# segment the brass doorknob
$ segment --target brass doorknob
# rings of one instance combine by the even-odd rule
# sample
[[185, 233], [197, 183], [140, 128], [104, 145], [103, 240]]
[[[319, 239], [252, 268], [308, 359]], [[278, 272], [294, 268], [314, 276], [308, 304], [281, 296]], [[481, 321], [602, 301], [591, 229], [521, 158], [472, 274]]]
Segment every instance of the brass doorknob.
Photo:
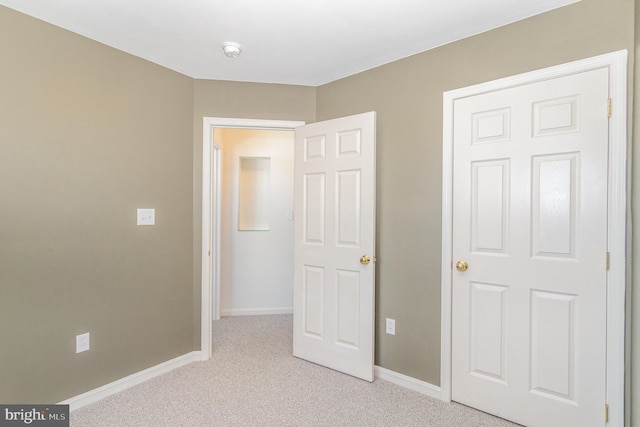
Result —
[[468, 267], [468, 263], [465, 261], [458, 261], [456, 264], [456, 269], [461, 272], [463, 272], [467, 271]]
[[369, 256], [365, 255], [363, 255], [360, 259], [360, 263], [364, 265], [368, 265], [369, 264], [371, 260]]

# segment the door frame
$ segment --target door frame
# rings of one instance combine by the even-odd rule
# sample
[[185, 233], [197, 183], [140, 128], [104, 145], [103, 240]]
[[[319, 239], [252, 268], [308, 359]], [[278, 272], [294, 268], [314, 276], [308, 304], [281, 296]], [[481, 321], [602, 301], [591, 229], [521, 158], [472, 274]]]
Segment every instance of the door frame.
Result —
[[212, 321], [220, 319], [220, 248], [221, 176], [220, 172], [221, 156], [221, 150], [214, 140], [214, 128], [228, 128], [258, 130], [280, 130], [293, 131], [296, 127], [306, 124], [302, 121], [293, 121], [231, 118], [211, 117], [203, 117], [203, 140], [202, 151], [203, 155], [202, 180], [202, 209], [201, 296], [201, 343], [200, 360], [205, 361], [211, 358], [212, 330]]
[[[453, 177], [453, 130], [454, 102], [458, 99], [498, 90], [570, 75], [601, 68], [609, 68], [609, 83], [612, 112], [609, 123], [608, 198], [608, 229], [607, 244], [611, 268], [607, 272], [607, 287], [606, 402], [609, 406], [609, 424], [624, 426], [625, 344], [626, 244], [627, 204], [627, 49], [611, 53], [450, 91], [443, 93], [443, 150], [441, 299], [441, 398], [445, 401], [451, 401], [452, 348], [452, 285]], [[603, 115], [607, 107], [603, 105]]]

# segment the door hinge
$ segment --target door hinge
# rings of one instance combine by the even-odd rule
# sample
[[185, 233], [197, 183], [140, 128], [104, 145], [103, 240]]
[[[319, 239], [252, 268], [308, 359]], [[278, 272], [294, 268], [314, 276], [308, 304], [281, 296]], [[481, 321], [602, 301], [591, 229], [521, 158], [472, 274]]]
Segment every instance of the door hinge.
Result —
[[211, 252], [210, 249], [208, 252], [208, 256], [211, 256]]
[[609, 421], [609, 405], [607, 404], [605, 404], [604, 413], [604, 419], [605, 423], [608, 423]]
[[610, 252], [606, 252], [606, 258], [605, 262], [606, 270], [609, 270], [610, 268]]
[[608, 98], [607, 103], [607, 117], [610, 118], [612, 113], [612, 102], [611, 98]]

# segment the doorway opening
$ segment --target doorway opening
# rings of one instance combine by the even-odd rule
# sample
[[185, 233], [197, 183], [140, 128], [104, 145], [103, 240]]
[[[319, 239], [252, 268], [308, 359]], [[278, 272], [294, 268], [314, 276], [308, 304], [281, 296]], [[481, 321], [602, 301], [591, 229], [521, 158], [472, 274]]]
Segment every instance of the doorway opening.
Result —
[[219, 257], [220, 284], [218, 295], [214, 296], [220, 317], [243, 315], [289, 314], [293, 312], [293, 176], [294, 132], [286, 130], [269, 130], [214, 128], [214, 144], [221, 148], [221, 187]]
[[[217, 118], [206, 117], [203, 120], [203, 170], [202, 193], [202, 269], [201, 292], [201, 360], [208, 360], [211, 356], [211, 336], [212, 320], [220, 319], [224, 303], [221, 308], [221, 278], [223, 229], [222, 216], [224, 190], [222, 186], [223, 180], [222, 172], [223, 168], [223, 146], [216, 141], [216, 129], [232, 130], [263, 131], [293, 131], [296, 127], [301, 126], [305, 122], [249, 119]], [[292, 207], [290, 216], [286, 209], [282, 214], [287, 222], [293, 216]], [[250, 172], [251, 165], [245, 177], [251, 182], [251, 178], [255, 173]], [[248, 154], [247, 158], [256, 157], [264, 159], [269, 156], [261, 156]], [[260, 231], [240, 231], [244, 233], [264, 233], [265, 229]], [[265, 162], [258, 162], [264, 168]], [[251, 194], [252, 190], [244, 193]], [[240, 163], [238, 154], [238, 168]], [[222, 144], [226, 143], [222, 138]], [[239, 216], [235, 215], [236, 221]]]

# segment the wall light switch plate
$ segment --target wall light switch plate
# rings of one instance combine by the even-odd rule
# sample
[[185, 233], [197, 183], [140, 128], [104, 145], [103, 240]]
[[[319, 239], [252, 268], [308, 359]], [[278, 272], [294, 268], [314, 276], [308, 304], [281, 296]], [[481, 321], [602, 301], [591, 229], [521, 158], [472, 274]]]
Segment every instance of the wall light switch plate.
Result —
[[137, 225], [155, 225], [155, 209], [148, 209], [144, 208], [146, 209], [137, 209]]

